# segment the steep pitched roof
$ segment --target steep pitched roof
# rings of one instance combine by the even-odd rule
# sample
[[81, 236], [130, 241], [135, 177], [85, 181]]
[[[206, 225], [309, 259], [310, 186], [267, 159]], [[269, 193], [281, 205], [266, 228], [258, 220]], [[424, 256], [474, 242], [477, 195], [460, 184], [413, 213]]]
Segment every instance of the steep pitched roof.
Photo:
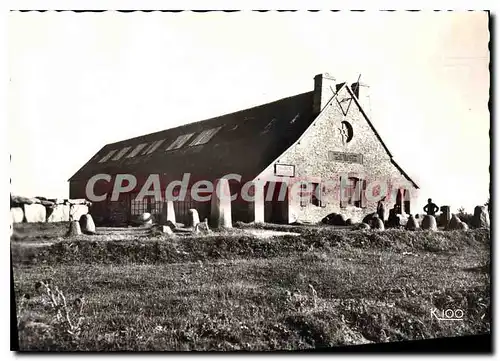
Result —
[[[184, 173], [191, 173], [193, 180], [214, 179], [232, 173], [241, 175], [243, 179], [250, 180], [256, 176], [298, 140], [301, 135], [307, 130], [318, 114], [313, 114], [313, 92], [311, 91], [248, 109], [138, 137], [106, 145], [68, 180], [73, 181], [87, 179], [99, 173], [113, 174], [128, 173], [137, 175], [162, 174], [167, 180], [180, 179]], [[370, 120], [354, 93], [346, 83], [337, 84], [336, 91], [331, 100], [337, 96], [344, 86], [348, 90], [371, 128], [394, 164], [406, 179], [419, 189], [419, 187], [398, 164]]]
[[[213, 179], [232, 173], [240, 174], [245, 179], [252, 179], [290, 146], [305, 130], [313, 120], [313, 92], [307, 92], [270, 103], [229, 114], [106, 145], [86, 164], [71, 177], [70, 181], [87, 179], [98, 173], [115, 174], [123, 173], [140, 174], [165, 174], [165, 179], [180, 179], [184, 173], [191, 173], [193, 179]], [[144, 154], [153, 142], [164, 140], [151, 154]], [[179, 149], [168, 149], [183, 142], [178, 136], [192, 134]], [[147, 143], [134, 157], [128, 157], [139, 145]], [[208, 138], [210, 139], [204, 144], [189, 146], [197, 141], [203, 142]], [[108, 160], [99, 162], [114, 149]], [[123, 154], [117, 159], [121, 149]]]

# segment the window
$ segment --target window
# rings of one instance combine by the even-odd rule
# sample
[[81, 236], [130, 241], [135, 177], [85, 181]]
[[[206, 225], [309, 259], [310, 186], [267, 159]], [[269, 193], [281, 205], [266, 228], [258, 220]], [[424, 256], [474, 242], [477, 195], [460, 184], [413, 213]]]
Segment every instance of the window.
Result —
[[137, 145], [127, 157], [127, 158], [131, 158], [136, 156], [147, 144], [148, 143], [144, 143]]
[[105, 162], [110, 159], [117, 150], [111, 150], [111, 152], [110, 150], [106, 156], [104, 156], [100, 161], [99, 159], [99, 163], [101, 163]]
[[146, 212], [158, 216], [161, 214], [162, 208], [164, 202], [157, 202], [154, 196], [145, 196], [142, 200], [138, 201], [134, 200], [137, 195], [138, 194], [134, 194], [131, 199], [131, 206], [130, 210], [132, 215], [140, 215]]
[[305, 207], [310, 203], [311, 199], [311, 195], [308, 191], [308, 185], [305, 183], [301, 183], [300, 188], [300, 205], [301, 207]]
[[149, 151], [150, 150], [156, 145], [157, 141], [155, 141], [152, 143], [145, 149], [144, 150], [141, 154], [142, 155], [146, 155]]
[[150, 154], [154, 152], [165, 140], [166, 139], [162, 139], [155, 142], [149, 147], [145, 153], [146, 154]]
[[205, 144], [222, 128], [220, 127], [216, 127], [218, 128], [214, 128], [202, 131], [190, 144], [190, 146], [193, 146]]
[[341, 123], [341, 127], [339, 129], [343, 144], [349, 143], [352, 140], [353, 136], [353, 129], [350, 123], [346, 121], [342, 121]]
[[129, 146], [127, 147], [126, 147], [120, 150], [112, 159], [114, 161], [121, 159], [126, 152], [132, 147]]
[[364, 198], [364, 192], [366, 188], [366, 181], [362, 179], [355, 177], [348, 177], [346, 182], [344, 183], [341, 182], [341, 207], [344, 208], [348, 205], [360, 208], [366, 208], [366, 202]]
[[312, 196], [311, 203], [316, 206], [321, 206], [321, 202], [322, 194], [320, 184], [316, 183], [312, 183]]
[[266, 133], [270, 130], [273, 125], [277, 120], [276, 118], [273, 118], [266, 126], [262, 132], [260, 133], [262, 134]]
[[178, 136], [176, 140], [165, 150], [168, 151], [180, 148], [181, 147], [192, 137], [194, 133], [188, 133], [190, 134], [185, 134]]
[[326, 207], [326, 203], [324, 199], [325, 186], [319, 183], [306, 183], [302, 182], [300, 186], [300, 206], [305, 208], [308, 204], [312, 204], [319, 207]]

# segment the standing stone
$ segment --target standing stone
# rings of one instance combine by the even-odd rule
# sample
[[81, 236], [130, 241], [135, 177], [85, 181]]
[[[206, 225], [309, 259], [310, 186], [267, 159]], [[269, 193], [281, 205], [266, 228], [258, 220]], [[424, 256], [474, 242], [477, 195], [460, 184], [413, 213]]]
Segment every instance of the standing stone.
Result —
[[413, 215], [410, 215], [406, 224], [406, 230], [414, 231], [415, 230], [419, 229], [419, 225], [417, 221]]
[[344, 226], [346, 225], [346, 221], [343, 215], [341, 214], [336, 213], [333, 213], [329, 214], [322, 219], [321, 222], [325, 224], [337, 226]]
[[176, 224], [171, 221], [166, 221], [164, 225], [163, 223], [162, 226], [166, 226], [171, 227], [169, 228], [173, 230], [177, 228], [177, 224]]
[[429, 230], [433, 231], [437, 230], [437, 225], [435, 217], [430, 215], [424, 215], [421, 227], [425, 230]]
[[371, 227], [372, 229], [381, 230], [385, 230], [384, 223], [378, 216], [372, 219]]
[[70, 209], [70, 220], [75, 221], [79, 221], [82, 215], [87, 214], [88, 212], [88, 206], [83, 204], [71, 204]]
[[70, 204], [75, 205], [89, 205], [92, 203], [88, 201], [87, 200], [82, 198], [83, 199], [69, 199], [66, 201]]
[[46, 210], [44, 206], [40, 204], [32, 203], [34, 204], [24, 204], [24, 213], [26, 222], [32, 223], [37, 222], [45, 222], [46, 218]]
[[59, 204], [54, 205], [56, 206], [51, 207], [50, 212], [50, 213], [47, 218], [47, 222], [60, 222], [69, 221], [70, 215], [70, 207], [69, 205]]
[[446, 227], [450, 221], [451, 219], [451, 211], [450, 206], [441, 206], [440, 210], [441, 210], [440, 220], [439, 222], [440, 226]]
[[201, 231], [206, 232], [210, 232], [210, 229], [208, 224], [208, 220], [206, 217], [204, 221], [199, 223], [195, 226], [194, 231], [195, 233], [199, 233]]
[[31, 198], [20, 196], [11, 195], [10, 198], [11, 205], [20, 206], [27, 204], [40, 204], [40, 200], [36, 198]]
[[344, 226], [346, 225], [346, 221], [344, 215], [340, 214], [337, 214], [333, 216], [332, 225], [339, 226]]
[[177, 228], [177, 225], [169, 220], [167, 220], [164, 225], [169, 227], [173, 230]]
[[474, 213], [472, 222], [472, 226], [475, 228], [489, 228], [490, 226], [490, 220], [487, 208], [486, 206], [476, 206], [474, 210]]
[[47, 207], [51, 207], [55, 205], [55, 203], [51, 201], [43, 199], [39, 201], [43, 206]]
[[232, 228], [231, 209], [231, 197], [229, 183], [227, 179], [222, 178], [217, 180], [211, 199], [211, 211], [210, 220], [212, 227], [217, 228]]
[[363, 218], [362, 223], [368, 224], [368, 225], [372, 223], [373, 218], [377, 216], [378, 217], [377, 213], [371, 213], [367, 215]]
[[80, 218], [79, 222], [81, 229], [84, 234], [95, 234], [96, 232], [95, 225], [91, 215], [89, 214], [85, 214]]
[[68, 231], [67, 236], [77, 236], [82, 234], [79, 222], [77, 221], [72, 221], [71, 223], [70, 221], [70, 226]]
[[196, 227], [196, 226], [199, 222], [200, 224], [199, 215], [196, 209], [189, 209], [189, 220], [187, 226], [190, 227]]
[[140, 214], [138, 218], [138, 223], [143, 226], [148, 226], [152, 225], [153, 221], [153, 218], [151, 214], [147, 212]]
[[407, 214], [403, 213], [404, 214], [397, 214], [396, 217], [398, 218], [398, 222], [399, 226], [406, 226], [407, 221], [409, 216]]
[[24, 217], [24, 213], [22, 208], [20, 207], [14, 207], [10, 209], [11, 217], [13, 223], [19, 223], [23, 222]]
[[176, 221], [176, 217], [175, 213], [174, 204], [172, 200], [168, 200], [163, 203], [160, 219], [160, 223], [163, 225], [168, 225], [167, 222], [170, 222], [175, 225]]
[[330, 214], [328, 214], [328, 215], [322, 218], [321, 223], [326, 224], [330, 224], [332, 215]]
[[456, 214], [453, 214], [451, 218], [446, 227], [447, 230], [454, 230], [461, 229], [461, 225], [459, 224], [463, 223]]
[[50, 198], [52, 199], [47, 199], [50, 201], [54, 203], [55, 204], [64, 204], [65, 202], [65, 200], [60, 198]]
[[165, 225], [164, 225], [162, 226], [161, 227], [161, 232], [164, 234], [169, 235], [173, 235], [174, 233], [170, 227]]
[[369, 224], [365, 223], [360, 223], [357, 227], [358, 230], [364, 230], [369, 229], [371, 228]]
[[379, 218], [383, 221], [386, 219], [386, 208], [384, 203], [382, 202], [380, 202], [377, 207], [377, 214]]
[[387, 226], [390, 227], [398, 227], [401, 225], [400, 222], [400, 218], [399, 218], [397, 213], [396, 212], [396, 208], [393, 208], [389, 210], [389, 216], [387, 222]]

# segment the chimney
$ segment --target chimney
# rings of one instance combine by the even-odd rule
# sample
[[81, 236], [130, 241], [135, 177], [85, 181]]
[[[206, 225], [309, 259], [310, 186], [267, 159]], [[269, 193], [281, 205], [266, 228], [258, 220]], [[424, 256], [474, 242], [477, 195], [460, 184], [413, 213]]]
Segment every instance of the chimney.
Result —
[[322, 73], [324, 74], [319, 74], [314, 77], [314, 87], [313, 110], [314, 114], [319, 114], [323, 109], [336, 92], [336, 83], [334, 77], [327, 73]]
[[357, 98], [363, 110], [368, 117], [372, 116], [371, 115], [371, 108], [370, 91], [370, 87], [366, 84], [362, 82], [351, 83], [351, 88], [353, 92]]

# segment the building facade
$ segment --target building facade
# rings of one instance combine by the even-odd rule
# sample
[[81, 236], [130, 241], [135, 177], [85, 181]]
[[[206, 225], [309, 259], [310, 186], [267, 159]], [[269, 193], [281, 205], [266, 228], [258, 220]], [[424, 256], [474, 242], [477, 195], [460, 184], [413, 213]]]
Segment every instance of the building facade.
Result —
[[[142, 212], [149, 212], [159, 216], [166, 198], [174, 196], [174, 206], [177, 222], [186, 223], [190, 207], [197, 209], [201, 219], [210, 218], [211, 184], [228, 175], [231, 193], [234, 199], [231, 203], [233, 221], [287, 223], [299, 221], [317, 222], [330, 213], [340, 213], [356, 222], [375, 210], [380, 197], [385, 196], [386, 207], [397, 205], [398, 213], [410, 213], [417, 185], [395, 161], [370, 120], [369, 87], [358, 82], [353, 84], [339, 83], [329, 74], [319, 74], [314, 79], [314, 90], [250, 109], [115, 143], [106, 145], [70, 179], [70, 198], [88, 198], [88, 181], [97, 174], [110, 174], [110, 179], [102, 179], [91, 186], [94, 194], [102, 196], [102, 201], [94, 202], [91, 212], [98, 224], [125, 225]], [[150, 195], [140, 200], [135, 198], [151, 174], [158, 174], [161, 199]], [[118, 174], [131, 174], [137, 180], [136, 184], [119, 184], [128, 191], [120, 193], [118, 199], [112, 199], [113, 188]], [[193, 186], [204, 199], [193, 196]], [[176, 200], [182, 188], [187, 195]]]

